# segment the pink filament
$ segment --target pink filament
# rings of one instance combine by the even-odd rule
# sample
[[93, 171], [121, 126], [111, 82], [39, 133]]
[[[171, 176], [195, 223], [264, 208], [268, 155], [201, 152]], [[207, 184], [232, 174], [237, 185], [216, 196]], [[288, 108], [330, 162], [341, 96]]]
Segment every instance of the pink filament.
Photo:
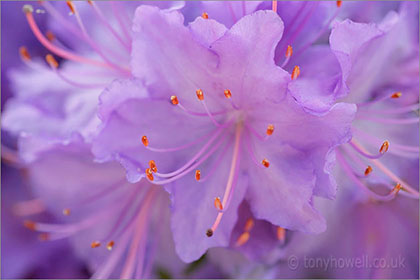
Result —
[[377, 194], [372, 191], [361, 181], [357, 178], [344, 158], [338, 150], [337, 153], [337, 159], [343, 168], [343, 169], [348, 176], [352, 181], [369, 195], [375, 199], [375, 200], [382, 201], [389, 201], [396, 197], [396, 193], [392, 191], [387, 195], [383, 196]]
[[82, 57], [77, 55], [73, 53], [59, 48], [50, 43], [44, 36], [39, 29], [33, 17], [32, 13], [28, 12], [27, 11], [26, 16], [29, 25], [32, 31], [42, 45], [57, 55], [67, 59], [82, 63], [90, 64], [95, 66], [108, 68], [112, 68], [112, 66], [108, 64], [103, 62]]
[[223, 197], [222, 202], [223, 208], [224, 206], [223, 212], [219, 212], [214, 223], [211, 228], [212, 231], [215, 232], [223, 216], [224, 211], [226, 211], [228, 207], [227, 203], [232, 191], [234, 180], [235, 175], [239, 161], [239, 154], [241, 139], [241, 137], [243, 129], [243, 124], [239, 122], [236, 126], [235, 135], [235, 140], [233, 154], [231, 164], [231, 166], [227, 183]]
[[367, 158], [372, 159], [377, 159], [382, 157], [385, 153], [379, 153], [375, 155], [365, 152], [363, 148], [358, 141], [357, 141], [353, 138], [349, 143], [349, 145], [361, 155]]
[[157, 173], [155, 174], [159, 177], [166, 178], [171, 177], [177, 175], [183, 171], [196, 161], [213, 143], [224, 130], [225, 127], [219, 127], [213, 135], [205, 145], [184, 165], [180, 168], [175, 171], [168, 173]]

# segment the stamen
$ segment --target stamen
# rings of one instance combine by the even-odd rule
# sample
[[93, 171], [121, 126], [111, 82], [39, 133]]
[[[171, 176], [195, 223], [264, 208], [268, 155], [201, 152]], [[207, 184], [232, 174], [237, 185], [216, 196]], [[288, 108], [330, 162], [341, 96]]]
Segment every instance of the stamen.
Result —
[[277, 2], [278, 1], [274, 0], [272, 2], [272, 9], [276, 14], [277, 12]]
[[154, 160], [150, 160], [149, 163], [150, 170], [154, 173], [158, 172], [157, 171], [157, 168]]
[[288, 63], [293, 53], [293, 49], [291, 45], [288, 45], [286, 51], [285, 55], [285, 59], [281, 66], [281, 68], [284, 68]]
[[291, 77], [292, 80], [295, 80], [300, 74], [300, 70], [299, 66], [295, 66], [293, 69]]
[[43, 242], [50, 240], [50, 234], [48, 233], [41, 233], [38, 235], [38, 239]]
[[46, 34], [47, 39], [51, 42], [55, 40], [56, 37], [55, 36], [51, 31], [47, 31]]
[[244, 245], [248, 241], [250, 237], [250, 233], [248, 232], [243, 232], [239, 237], [236, 242], [235, 245], [237, 247]]
[[215, 206], [218, 211], [222, 211], [223, 210], [223, 206], [221, 202], [220, 197], [216, 197], [214, 203]]
[[389, 148], [389, 141], [384, 141], [384, 142], [381, 146], [379, 150], [380, 153], [383, 154], [387, 152]]
[[271, 125], [268, 125], [266, 132], [267, 135], [269, 136], [273, 134], [274, 130], [274, 125], [270, 124]]
[[26, 47], [25, 46], [21, 46], [19, 49], [19, 53], [21, 57], [24, 61], [30, 61], [31, 59], [31, 57]]
[[244, 230], [246, 232], [252, 231], [251, 230], [254, 226], [254, 220], [252, 218], [248, 218], [245, 225]]
[[369, 164], [368, 166], [365, 170], [364, 175], [367, 176], [374, 170], [372, 168]]
[[208, 13], [204, 12], [203, 12], [201, 16], [201, 17], [205, 19], [209, 19], [209, 17]]
[[25, 5], [23, 8], [26, 18], [28, 22], [29, 26], [34, 34], [41, 44], [49, 50], [57, 55], [67, 59], [82, 63], [90, 64], [96, 66], [108, 68], [112, 68], [113, 66], [103, 62], [79, 56], [73, 53], [57, 47], [52, 44], [48, 39], [44, 37], [35, 21], [32, 13], [33, 9], [31, 5]]
[[171, 103], [174, 105], [178, 105], [179, 103], [177, 96], [173, 95], [172, 97], [171, 95]]
[[64, 210], [63, 208], [63, 215], [67, 216], [70, 215], [71, 212], [69, 208], [65, 208]]
[[279, 226], [277, 228], [277, 239], [283, 243], [284, 243], [286, 235], [286, 230], [283, 228]]
[[[238, 123], [236, 126], [235, 136], [235, 140], [232, 159], [230, 168], [229, 175], [225, 191], [223, 198], [223, 202], [221, 204], [226, 210], [230, 203], [230, 199], [232, 196], [234, 184], [234, 179], [237, 169], [238, 163], [240, 160], [240, 156], [239, 149], [240, 151], [241, 138], [243, 127], [243, 123]], [[216, 230], [223, 216], [224, 212], [219, 212], [217, 216], [215, 221], [211, 227], [212, 233]]]
[[200, 180], [201, 176], [201, 171], [200, 170], [196, 170], [195, 174], [195, 178], [198, 182]]
[[204, 95], [202, 90], [201, 89], [197, 89], [196, 92], [197, 98], [201, 101], [205, 100], [204, 99]]
[[112, 250], [115, 243], [113, 242], [115, 241], [111, 241], [109, 242], [108, 242], [106, 247], [110, 252]]
[[381, 147], [379, 151], [379, 154], [376, 154], [376, 155], [365, 152], [365, 150], [361, 144], [353, 138], [349, 143], [350, 146], [354, 149], [360, 154], [367, 158], [372, 159], [378, 159], [382, 157], [388, 149], [389, 145], [389, 142], [387, 141], [384, 142]]
[[207, 114], [213, 123], [217, 126], [221, 126], [214, 118], [212, 114], [208, 108], [205, 101], [204, 100], [204, 94], [202, 90], [201, 89], [197, 89], [196, 92], [197, 97], [202, 103]]
[[100, 247], [101, 243], [98, 241], [93, 241], [91, 244], [91, 248], [96, 248]]
[[149, 168], [148, 167], [145, 171], [145, 173], [147, 177], [150, 181], [153, 181], [154, 179], [153, 173], [151, 169]]
[[59, 65], [55, 58], [50, 54], [47, 54], [45, 58], [47, 62], [50, 66], [51, 67], [56, 69], [56, 67], [57, 69]]
[[232, 96], [231, 91], [229, 89], [225, 89], [227, 90], [224, 90], [224, 94], [226, 98], [231, 98]]
[[402, 93], [400, 92], [396, 92], [392, 94], [391, 97], [392, 98], [397, 99], [395, 98], [400, 98], [402, 95]]
[[[337, 159], [340, 164], [345, 172], [353, 182], [363, 190], [374, 199], [380, 201], [389, 201], [395, 198], [396, 192], [392, 191], [387, 195], [380, 195], [374, 192], [367, 187], [362, 181], [358, 179], [352, 170], [350, 166], [343, 157], [340, 152], [337, 152]], [[378, 161], [373, 161], [374, 163]]]
[[338, 8], [340, 8], [342, 4], [342, 1], [336, 1], [336, 4]]
[[144, 146], [147, 147], [149, 144], [148, 138], [146, 136], [142, 136], [141, 140]]
[[31, 230], [35, 231], [37, 229], [36, 224], [35, 222], [29, 220], [25, 220], [23, 224], [25, 227]]
[[75, 9], [74, 4], [70, 1], [66, 1], [66, 3], [69, 8], [71, 12], [71, 14], [75, 14]]
[[270, 164], [268, 160], [267, 159], [263, 159], [262, 161], [262, 165], [267, 168], [271, 165]]
[[285, 53], [286, 58], [291, 57], [293, 53], [293, 49], [291, 45], [289, 45], [287, 46], [286, 55]]

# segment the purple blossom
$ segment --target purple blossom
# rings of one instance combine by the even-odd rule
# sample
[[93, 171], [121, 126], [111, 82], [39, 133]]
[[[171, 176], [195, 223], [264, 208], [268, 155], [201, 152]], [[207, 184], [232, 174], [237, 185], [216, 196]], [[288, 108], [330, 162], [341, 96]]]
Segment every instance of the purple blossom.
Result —
[[[92, 149], [99, 160], [117, 159], [126, 167], [129, 181], [135, 182], [144, 177], [157, 184], [165, 184], [172, 195], [172, 228], [178, 253], [185, 262], [197, 259], [208, 247], [228, 245], [231, 231], [237, 218], [235, 210], [243, 199], [249, 201], [254, 216], [286, 228], [311, 232], [322, 232], [325, 227], [324, 220], [311, 205], [313, 192], [327, 196], [333, 195], [334, 187], [328, 177], [329, 170], [324, 168], [325, 158], [338, 145], [351, 138], [348, 129], [354, 113], [354, 106], [339, 103], [320, 116], [311, 115], [294, 101], [291, 75], [274, 64], [274, 50], [283, 30], [282, 20], [272, 12], [260, 11], [244, 17], [229, 30], [215, 21], [198, 18], [186, 28], [181, 13], [160, 11], [156, 8], [143, 6], [137, 9], [134, 21], [132, 73], [144, 82], [150, 92], [150, 99], [140, 80], [115, 81], [102, 95], [99, 112], [103, 125]], [[152, 159], [159, 172], [154, 172], [146, 164]], [[196, 246], [186, 246], [192, 242]], [[318, 108], [311, 105], [315, 112]]]
[[[409, 269], [418, 267], [418, 244], [392, 239], [393, 235], [418, 236], [418, 218], [413, 211], [418, 205], [418, 165], [418, 3], [380, 3], [264, 1], [140, 2], [79, 2], [55, 3], [43, 1], [23, 8], [26, 26], [50, 53], [42, 62], [38, 49], [28, 39], [6, 45], [20, 51], [23, 67], [2, 68], [2, 75], [7, 74], [14, 97], [8, 100], [2, 117], [3, 130], [18, 138], [17, 152], [9, 142], [2, 141], [2, 159], [25, 171], [25, 179], [34, 199], [17, 204], [26, 214], [42, 205], [46, 215], [30, 217], [24, 224], [49, 243], [24, 245], [18, 237], [38, 235], [20, 227], [16, 238], [8, 233], [4, 236], [15, 244], [16, 252], [8, 247], [7, 262], [31, 249], [30, 256], [54, 256], [68, 240], [75, 254], [55, 261], [56, 271], [35, 263], [34, 275], [71, 275], [60, 265], [69, 260], [71, 273], [76, 273], [81, 260], [94, 278], [231, 277], [261, 278], [286, 277], [337, 277], [412, 277]], [[291, 271], [283, 266], [289, 255], [322, 257], [327, 255], [355, 257], [366, 251], [372, 258], [401, 253], [400, 248], [408, 248], [405, 257], [416, 262], [406, 270], [345, 270], [339, 272], [310, 270]], [[2, 207], [7, 215], [16, 205], [9, 187], [5, 195], [11, 202]], [[367, 201], [389, 201], [401, 194], [390, 206], [379, 207]], [[28, 266], [24, 261], [22, 265], [6, 275], [26, 273]], [[22, 223], [4, 214], [6, 225]], [[398, 224], [402, 229], [383, 232]], [[333, 199], [338, 196], [334, 204], [318, 197]], [[373, 231], [378, 242], [370, 242]], [[332, 224], [324, 235], [326, 222]], [[6, 65], [17, 65], [15, 59]]]

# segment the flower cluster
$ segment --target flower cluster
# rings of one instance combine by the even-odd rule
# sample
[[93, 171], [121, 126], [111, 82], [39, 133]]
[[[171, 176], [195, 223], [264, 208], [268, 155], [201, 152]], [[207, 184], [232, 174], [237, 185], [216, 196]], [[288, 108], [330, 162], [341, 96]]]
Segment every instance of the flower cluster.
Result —
[[[9, 278], [21, 277], [164, 278], [310, 277], [371, 278], [418, 277], [418, 242], [419, 118], [419, 4], [414, 2], [286, 1], [197, 1], [58, 2], [40, 1], [36, 3], [2, 2], [2, 10], [11, 11], [5, 18], [3, 38], [7, 45], [2, 57], [4, 78], [8, 85], [2, 84], [3, 109], [2, 120], [2, 202], [3, 263], [11, 263], [28, 250], [40, 263], [2, 266], [2, 276]], [[306, 265], [308, 259], [369, 257], [375, 260], [399, 255], [408, 261], [404, 266], [327, 267]], [[10, 26], [16, 18], [22, 34], [10, 33]], [[56, 265], [44, 266], [52, 257]], [[305, 261], [299, 268], [294, 259]]]

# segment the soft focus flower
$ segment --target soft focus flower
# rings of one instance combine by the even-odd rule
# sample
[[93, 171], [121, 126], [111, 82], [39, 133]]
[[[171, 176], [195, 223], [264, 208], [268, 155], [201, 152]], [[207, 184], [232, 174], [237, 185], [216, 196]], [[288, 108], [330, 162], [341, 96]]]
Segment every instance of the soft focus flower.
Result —
[[[11, 165], [1, 169], [10, 176], [2, 177], [2, 244], [3, 248], [2, 277], [83, 277], [87, 274], [94, 278], [257, 278], [336, 277], [363, 278], [418, 277], [418, 242], [412, 242], [418, 235], [418, 177], [419, 4], [410, 2], [284, 1], [172, 1], [58, 2], [41, 1], [37, 3], [1, 4], [10, 16], [18, 12], [25, 25], [16, 20], [19, 35], [9, 32], [11, 20], [6, 18], [8, 28], [2, 36], [2, 75], [8, 82], [2, 84], [2, 102], [13, 93], [4, 106], [2, 125], [2, 162]], [[289, 258], [356, 258], [365, 256], [389, 260], [398, 254], [409, 262], [405, 268], [365, 267], [358, 269], [291, 267]], [[11, 52], [20, 54], [21, 67]], [[29, 39], [25, 32], [30, 30], [34, 36]]]
[[[391, 200], [401, 188], [401, 195], [418, 198], [418, 173], [408, 181], [406, 170], [411, 166], [418, 166], [419, 146], [419, 130], [418, 126], [419, 118], [416, 112], [419, 108], [418, 100], [419, 80], [418, 60], [419, 56], [417, 31], [412, 28], [413, 18], [418, 18], [418, 4], [416, 13], [408, 10], [410, 6], [403, 6], [399, 13], [389, 12], [380, 24], [369, 24], [357, 23], [347, 20], [336, 25], [333, 29], [330, 39], [332, 49], [343, 55], [338, 55], [343, 69], [352, 69], [344, 74], [350, 91], [348, 95], [344, 100], [358, 104], [358, 112], [352, 127], [353, 137], [349, 144], [341, 146], [337, 154], [340, 165], [353, 185], [360, 189], [364, 195], [377, 200]], [[368, 182], [385, 184], [391, 191], [385, 195], [379, 195], [367, 187]], [[344, 55], [348, 49], [355, 55]], [[343, 44], [351, 40], [352, 44]]]

